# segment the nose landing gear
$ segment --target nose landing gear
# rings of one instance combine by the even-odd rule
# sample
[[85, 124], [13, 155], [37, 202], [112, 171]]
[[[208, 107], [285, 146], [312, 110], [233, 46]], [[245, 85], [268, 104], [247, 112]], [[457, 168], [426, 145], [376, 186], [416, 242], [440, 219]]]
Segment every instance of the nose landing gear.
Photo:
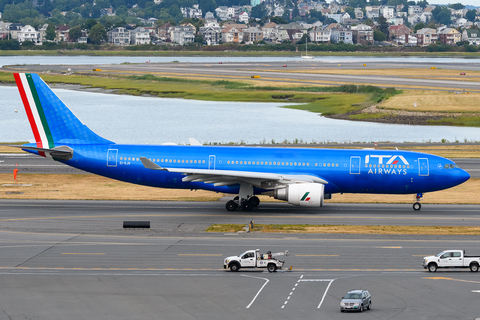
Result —
[[413, 204], [413, 208], [415, 211], [419, 211], [421, 209], [421, 205], [419, 201], [422, 201], [423, 199], [423, 194], [421, 193], [417, 193], [417, 195], [415, 197], [415, 203]]

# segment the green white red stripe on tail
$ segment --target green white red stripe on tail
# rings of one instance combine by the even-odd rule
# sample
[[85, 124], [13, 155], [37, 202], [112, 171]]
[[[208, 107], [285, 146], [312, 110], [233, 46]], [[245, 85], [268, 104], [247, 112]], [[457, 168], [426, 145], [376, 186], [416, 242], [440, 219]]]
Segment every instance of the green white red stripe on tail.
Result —
[[[51, 132], [39, 97], [33, 80], [31, 74], [15, 73], [14, 76], [23, 102], [33, 133], [37, 147], [41, 148], [50, 149], [55, 147]], [[40, 152], [43, 157], [46, 153]]]

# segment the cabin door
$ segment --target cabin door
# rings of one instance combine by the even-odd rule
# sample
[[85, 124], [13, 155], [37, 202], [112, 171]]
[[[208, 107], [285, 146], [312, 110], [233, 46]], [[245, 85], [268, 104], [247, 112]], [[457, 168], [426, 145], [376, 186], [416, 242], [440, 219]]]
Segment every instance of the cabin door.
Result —
[[210, 155], [209, 158], [209, 164], [208, 169], [211, 170], [215, 170], [216, 156], [214, 155]]
[[426, 158], [420, 158], [418, 159], [419, 167], [419, 176], [429, 176], [429, 166], [428, 159]]
[[350, 174], [360, 174], [360, 157], [358, 156], [352, 156], [350, 159]]
[[110, 167], [116, 167], [117, 165], [117, 161], [118, 149], [108, 149], [107, 158], [107, 166]]

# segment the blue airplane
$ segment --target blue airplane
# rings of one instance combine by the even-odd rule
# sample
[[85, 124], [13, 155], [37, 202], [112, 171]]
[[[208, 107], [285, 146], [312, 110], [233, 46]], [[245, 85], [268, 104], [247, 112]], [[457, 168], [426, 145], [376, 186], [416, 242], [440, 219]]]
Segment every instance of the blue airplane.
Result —
[[98, 136], [80, 121], [36, 73], [16, 73], [14, 76], [36, 141], [20, 147], [29, 152], [58, 161], [82, 170], [121, 181], [153, 187], [185, 189], [201, 189], [238, 195], [226, 203], [226, 210], [233, 211], [239, 208], [248, 212], [261, 203], [257, 195], [265, 194], [297, 206], [321, 207], [325, 199], [330, 199], [333, 193], [398, 194], [414, 194], [414, 210], [420, 210], [423, 194], [456, 186], [468, 180], [470, 175], [448, 159], [433, 155], [415, 152], [393, 150], [351, 149], [285, 148], [161, 145], [130, 145], [118, 144]]

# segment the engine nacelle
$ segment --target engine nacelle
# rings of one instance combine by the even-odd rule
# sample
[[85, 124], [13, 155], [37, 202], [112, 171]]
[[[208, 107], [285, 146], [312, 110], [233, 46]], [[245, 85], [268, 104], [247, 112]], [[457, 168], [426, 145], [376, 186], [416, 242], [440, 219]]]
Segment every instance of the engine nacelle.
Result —
[[279, 188], [274, 190], [274, 199], [284, 200], [291, 204], [300, 206], [315, 207], [319, 207], [323, 206], [324, 194], [324, 185], [315, 183], [301, 183], [297, 184], [290, 184], [283, 188]]

